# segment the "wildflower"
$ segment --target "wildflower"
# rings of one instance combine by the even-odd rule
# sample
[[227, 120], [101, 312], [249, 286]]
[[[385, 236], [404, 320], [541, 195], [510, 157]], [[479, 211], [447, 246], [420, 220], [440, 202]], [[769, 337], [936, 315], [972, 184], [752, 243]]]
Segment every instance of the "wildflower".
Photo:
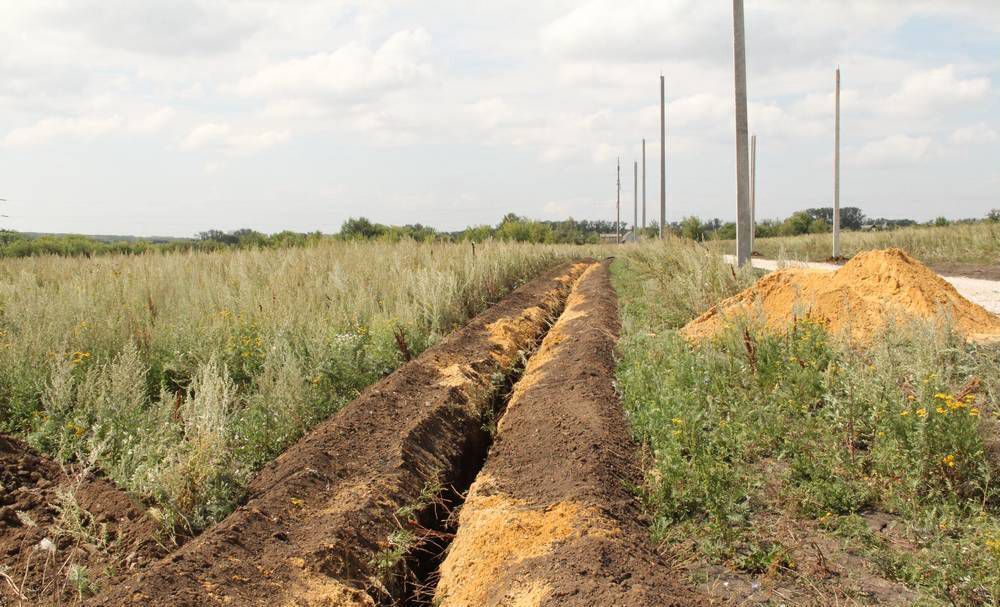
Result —
[[951, 468], [955, 468], [955, 455], [950, 454], [942, 458], [942, 463]]
[[934, 396], [935, 399], [944, 400], [949, 400], [950, 396], [946, 394], [938, 392]]
[[909, 410], [905, 410], [900, 413], [901, 417], [906, 417], [910, 415], [911, 413]]
[[972, 404], [975, 400], [975, 395], [971, 394], [969, 394], [964, 397], [964, 402]]
[[974, 407], [970, 409], [969, 414], [970, 416], [977, 417], [980, 415], [980, 409]]
[[926, 408], [920, 408], [916, 411], [916, 415], [922, 418], [927, 416], [927, 412]]
[[672, 420], [672, 424], [676, 426], [680, 426], [684, 424], [684, 420], [680, 418], [673, 418]]
[[936, 412], [940, 414], [947, 414], [948, 410], [946, 408], [939, 406], [936, 408]]
[[681, 435], [681, 431], [679, 430], [675, 430], [671, 432], [674, 437], [678, 437]]
[[907, 400], [911, 401], [912, 402], [916, 400], [916, 396], [911, 394], [907, 395]]

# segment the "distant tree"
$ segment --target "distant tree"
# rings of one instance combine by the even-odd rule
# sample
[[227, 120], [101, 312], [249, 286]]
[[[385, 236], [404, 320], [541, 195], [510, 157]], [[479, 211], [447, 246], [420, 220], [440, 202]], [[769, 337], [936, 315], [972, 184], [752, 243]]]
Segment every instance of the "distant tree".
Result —
[[809, 233], [815, 234], [828, 233], [832, 231], [831, 225], [823, 219], [813, 219], [809, 227]]
[[781, 235], [790, 236], [805, 234], [810, 232], [810, 228], [815, 218], [806, 211], [795, 212], [783, 222], [779, 230]]
[[942, 227], [950, 225], [950, 221], [946, 218], [942, 216], [938, 216], [933, 222], [933, 226]]
[[995, 209], [991, 209], [987, 214], [987, 219], [991, 222], [996, 223], [1000, 223], [1000, 207]]
[[339, 234], [341, 238], [348, 239], [372, 239], [385, 234], [387, 230], [386, 226], [374, 223], [363, 217], [357, 218], [350, 218], [343, 223]]
[[[840, 212], [841, 224], [841, 228], [845, 230], [860, 230], [867, 223], [867, 217], [859, 207], [841, 207]], [[833, 207], [824, 207], [822, 208], [812, 208], [805, 211], [809, 216], [816, 220], [823, 220], [828, 226], [833, 224]]]
[[683, 219], [678, 226], [681, 236], [696, 241], [701, 241], [704, 237], [706, 233], [706, 229], [699, 218], [695, 216], [690, 216]]

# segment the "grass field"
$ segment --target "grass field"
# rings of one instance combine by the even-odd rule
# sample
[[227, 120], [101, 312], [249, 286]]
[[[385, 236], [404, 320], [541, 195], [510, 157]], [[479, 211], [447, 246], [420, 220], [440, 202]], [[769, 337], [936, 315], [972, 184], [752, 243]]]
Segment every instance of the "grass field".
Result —
[[92, 461], [120, 486], [155, 505], [154, 512], [168, 528], [197, 531], [231, 511], [252, 473], [310, 428], [402, 363], [406, 350], [413, 356], [523, 281], [581, 249], [486, 243], [473, 250], [468, 245], [325, 242], [312, 247], [272, 250], [82, 258], [43, 257], [0, 261], [0, 430], [27, 437], [32, 445], [62, 460]]
[[[735, 275], [700, 247], [675, 242], [667, 247], [645, 249], [623, 257], [614, 266], [624, 325], [618, 380], [637, 437], [646, 445], [651, 459], [644, 496], [654, 518], [653, 533], [681, 562], [717, 564], [780, 587], [782, 583], [811, 587], [810, 605], [862, 601], [843, 578], [830, 585], [804, 562], [803, 545], [824, 546], [829, 561], [860, 554], [873, 575], [906, 585], [914, 594], [908, 597], [893, 593], [884, 597], [924, 605], [979, 605], [1000, 602], [1000, 490], [997, 486], [996, 406], [1000, 384], [1000, 349], [970, 346], [950, 335], [930, 330], [895, 330], [863, 352], [837, 343], [816, 326], [802, 325], [785, 336], [766, 335], [750, 327], [735, 326], [723, 338], [695, 347], [685, 342], [675, 330], [713, 301], [749, 283], [751, 276]], [[706, 568], [691, 565], [692, 580], [703, 583]], [[872, 521], [888, 521], [893, 533], [880, 533]]]
[[[863, 250], [880, 249], [898, 246], [926, 264], [959, 263], [993, 265], [1000, 263], [1000, 223], [985, 222], [973, 224], [956, 224], [939, 227], [914, 227], [882, 232], [843, 232], [841, 237], [842, 255], [849, 257]], [[804, 261], [823, 261], [831, 257], [831, 234], [811, 234], [790, 237], [758, 238], [755, 242], [755, 251], [770, 259], [792, 259]], [[712, 250], [731, 253], [735, 250], [735, 241], [715, 241], [707, 243]]]

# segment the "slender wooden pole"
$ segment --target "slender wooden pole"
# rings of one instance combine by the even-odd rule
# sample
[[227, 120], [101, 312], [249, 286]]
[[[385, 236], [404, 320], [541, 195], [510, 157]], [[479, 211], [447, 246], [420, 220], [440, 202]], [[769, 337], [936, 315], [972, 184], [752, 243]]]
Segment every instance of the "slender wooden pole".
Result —
[[659, 235], [660, 239], [664, 239], [665, 229], [665, 216], [666, 206], [665, 202], [666, 198], [665, 191], [665, 78], [661, 73], [660, 80], [660, 91], [661, 95], [660, 114], [661, 139], [660, 162], [660, 214]]
[[646, 227], [646, 156], [646, 141], [643, 137], [642, 144], [642, 222], [641, 227], [644, 231]]
[[634, 214], [632, 234], [633, 242], [638, 242], [638, 234], [637, 230], [638, 218], [638, 162], [634, 160]]
[[735, 97], [736, 115], [737, 195], [737, 264], [742, 267], [749, 262], [751, 257], [750, 227], [748, 135], [747, 92], [746, 61], [743, 0], [733, 0], [734, 28]]
[[617, 191], [616, 214], [616, 224], [617, 244], [621, 244], [622, 240], [621, 235], [620, 212], [621, 196], [621, 187], [620, 164], [620, 156], [617, 163]]
[[756, 217], [756, 193], [757, 171], [757, 136], [753, 135], [751, 139], [751, 187], [750, 194], [751, 228], [750, 234], [751, 248], [751, 255], [754, 248], [755, 239]]
[[834, 201], [833, 218], [833, 245], [832, 249], [833, 259], [841, 257], [840, 236], [840, 155], [841, 121], [840, 117], [841, 95], [841, 74], [839, 66], [836, 71], [835, 132]]

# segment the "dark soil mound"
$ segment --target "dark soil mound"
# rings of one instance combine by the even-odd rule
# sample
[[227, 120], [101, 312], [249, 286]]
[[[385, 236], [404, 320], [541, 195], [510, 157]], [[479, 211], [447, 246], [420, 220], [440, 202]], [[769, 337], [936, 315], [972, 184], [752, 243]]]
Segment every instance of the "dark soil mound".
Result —
[[166, 549], [156, 542], [158, 527], [128, 495], [109, 482], [77, 469], [60, 467], [57, 463], [35, 453], [20, 440], [0, 434], [0, 573], [0, 605], [36, 605], [70, 603], [87, 593], [112, 582], [114, 577], [137, 568], [165, 554]]

